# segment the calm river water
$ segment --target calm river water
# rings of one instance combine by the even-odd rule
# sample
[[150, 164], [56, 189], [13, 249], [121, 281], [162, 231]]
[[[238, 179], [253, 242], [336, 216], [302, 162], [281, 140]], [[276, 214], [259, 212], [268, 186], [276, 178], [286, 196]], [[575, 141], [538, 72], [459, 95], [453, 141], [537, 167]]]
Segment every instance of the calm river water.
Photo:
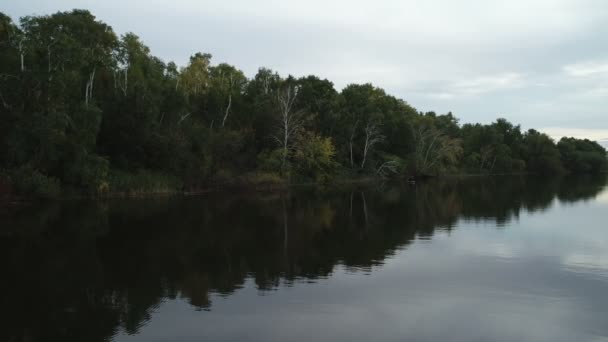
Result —
[[288, 192], [245, 194], [218, 193], [201, 196], [101, 201], [65, 201], [0, 209], [0, 304], [0, 341], [87, 341], [351, 341], [502, 341], [593, 342], [608, 341], [608, 190], [605, 177], [556, 178], [497, 177], [444, 179], [414, 186], [395, 184], [336, 189], [295, 189]]

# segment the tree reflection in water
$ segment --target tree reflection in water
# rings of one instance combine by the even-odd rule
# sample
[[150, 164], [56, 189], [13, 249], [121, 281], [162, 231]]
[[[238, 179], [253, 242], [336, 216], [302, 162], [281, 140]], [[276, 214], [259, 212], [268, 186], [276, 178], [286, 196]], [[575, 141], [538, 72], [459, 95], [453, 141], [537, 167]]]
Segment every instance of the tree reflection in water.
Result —
[[540, 179], [524, 177], [496, 177], [491, 178], [458, 178], [438, 180], [415, 186], [388, 184], [381, 187], [360, 187], [335, 190], [301, 189], [283, 193], [227, 194], [221, 193], [204, 196], [131, 200], [71, 201], [34, 205], [2, 212], [0, 237], [3, 280], [0, 285], [3, 308], [0, 341], [107, 341], [121, 329], [133, 334], [150, 319], [150, 314], [166, 299], [184, 298], [198, 310], [212, 310], [211, 294], [230, 295], [242, 287], [247, 279], [252, 279], [261, 291], [290, 285], [301, 280], [309, 281], [330, 276], [337, 265], [367, 272], [416, 239], [431, 239], [437, 230], [451, 231], [459, 220], [493, 220], [497, 227], [505, 227], [523, 211], [543, 211], [555, 201], [570, 202], [591, 199], [605, 186], [605, 177]]

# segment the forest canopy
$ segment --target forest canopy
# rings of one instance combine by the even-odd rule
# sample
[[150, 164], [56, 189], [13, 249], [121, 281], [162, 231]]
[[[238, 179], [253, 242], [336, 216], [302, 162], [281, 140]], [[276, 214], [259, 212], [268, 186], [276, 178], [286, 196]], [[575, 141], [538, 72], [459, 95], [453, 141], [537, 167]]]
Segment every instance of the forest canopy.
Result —
[[596, 142], [564, 137], [557, 143], [548, 136], [533, 129], [526, 131], [502, 118], [490, 124], [461, 124], [452, 113], [420, 112], [405, 102], [370, 84], [350, 84], [339, 92], [330, 81], [316, 76], [284, 77], [273, 70], [262, 68], [250, 79], [238, 67], [223, 63], [214, 64], [209, 53], [195, 53], [183, 68], [154, 56], [136, 34], [128, 33], [119, 37], [110, 26], [98, 20], [87, 10], [75, 10], [46, 16], [26, 16], [16, 22], [0, 12], [0, 193], [4, 182], [17, 193], [54, 197], [67, 188], [82, 190], [95, 194], [114, 192], [169, 192], [179, 190], [197, 190], [221, 184], [266, 184], [306, 182], [326, 182], [332, 179], [359, 177], [396, 177], [453, 173], [531, 173], [535, 174], [596, 173], [606, 170], [606, 150]]

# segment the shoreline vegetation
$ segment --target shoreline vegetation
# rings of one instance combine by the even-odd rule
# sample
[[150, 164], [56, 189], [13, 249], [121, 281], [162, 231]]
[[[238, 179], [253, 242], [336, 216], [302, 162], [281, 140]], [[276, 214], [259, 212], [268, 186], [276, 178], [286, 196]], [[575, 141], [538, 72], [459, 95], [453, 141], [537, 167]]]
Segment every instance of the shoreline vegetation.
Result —
[[488, 124], [461, 124], [452, 113], [422, 112], [372, 84], [350, 84], [338, 92], [331, 81], [314, 76], [283, 77], [273, 70], [262, 68], [250, 79], [236, 67], [225, 63], [213, 64], [211, 54], [195, 53], [183, 68], [154, 56], [146, 45], [132, 32], [118, 37], [111, 28], [86, 10], [74, 10], [45, 16], [27, 16], [15, 21], [0, 12], [0, 198], [60, 198], [71, 192], [91, 197], [142, 196], [149, 194], [197, 193], [220, 187], [252, 189], [282, 188], [299, 184], [328, 184], [375, 179], [392, 179], [449, 175], [529, 174], [546, 175], [603, 173], [607, 170], [606, 150], [595, 141], [565, 137], [556, 142], [546, 135], [533, 129], [526, 131], [502, 118]]

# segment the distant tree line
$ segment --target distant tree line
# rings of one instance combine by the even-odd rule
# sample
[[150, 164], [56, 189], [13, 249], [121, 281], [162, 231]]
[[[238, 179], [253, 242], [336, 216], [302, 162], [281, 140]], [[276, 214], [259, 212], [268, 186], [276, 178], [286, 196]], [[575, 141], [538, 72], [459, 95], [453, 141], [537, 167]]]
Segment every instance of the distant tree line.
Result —
[[86, 190], [92, 193], [172, 191], [179, 189], [199, 189], [216, 184], [267, 184], [302, 182], [323, 182], [337, 178], [370, 176], [389, 177], [451, 173], [596, 173], [606, 169], [606, 150], [594, 141], [564, 138], [556, 144], [549, 136], [534, 130], [524, 131], [502, 118], [491, 124], [460, 124], [452, 114], [423, 113], [401, 100], [370, 84], [350, 84], [339, 93], [330, 81], [314, 76], [298, 78], [281, 76], [273, 70], [261, 68], [251, 80], [234, 66], [222, 63], [213, 66], [210, 54], [197, 53], [181, 68], [172, 62], [166, 63], [154, 56], [134, 33], [118, 37], [110, 27], [84, 9], [44, 16], [26, 16], [16, 23], [0, 12], [0, 177], [18, 192], [49, 196], [56, 195], [66, 188]]

